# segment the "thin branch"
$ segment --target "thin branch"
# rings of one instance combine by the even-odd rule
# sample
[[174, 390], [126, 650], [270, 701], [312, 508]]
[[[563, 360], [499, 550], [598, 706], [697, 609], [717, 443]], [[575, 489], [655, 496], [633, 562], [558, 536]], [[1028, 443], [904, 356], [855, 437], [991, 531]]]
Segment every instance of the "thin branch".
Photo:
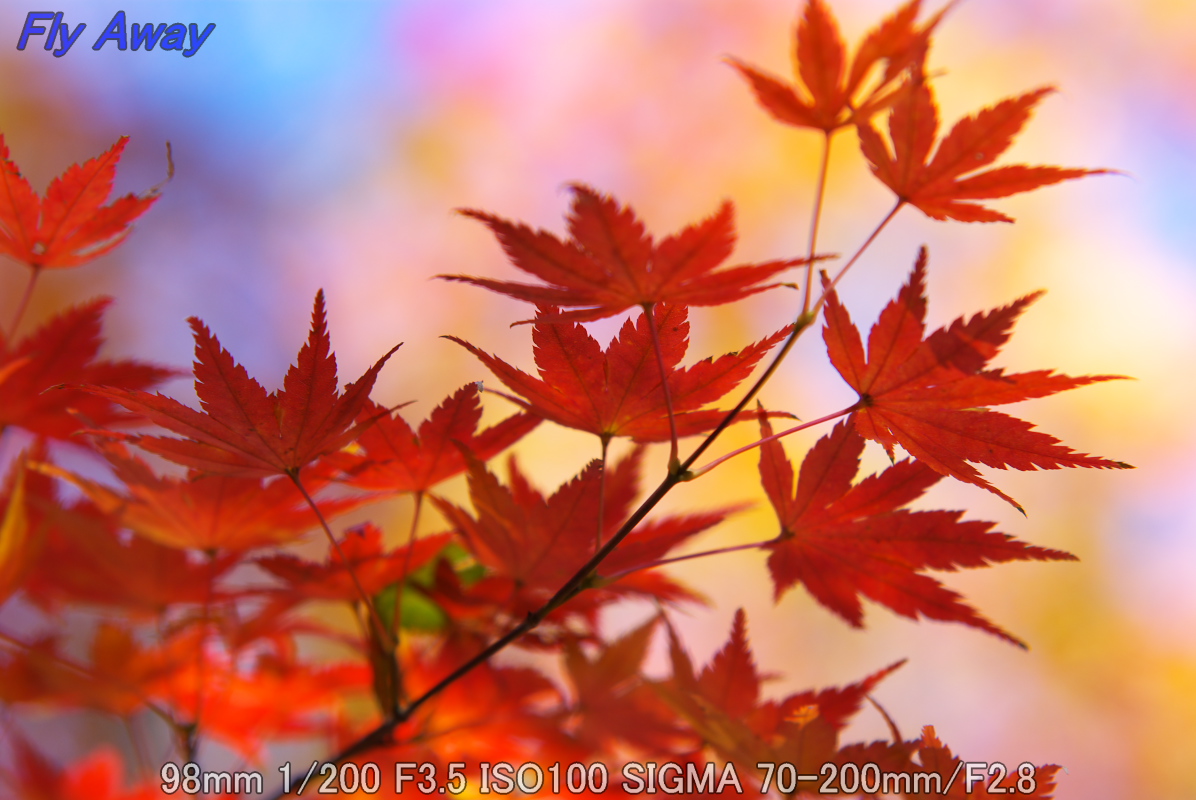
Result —
[[713, 443], [721, 433], [735, 421], [738, 415], [759, 392], [776, 371], [801, 334], [807, 328], [812, 324], [816, 317], [813, 313], [807, 312], [799, 316], [794, 324], [794, 328], [764, 372], [735, 406], [703, 440], [679, 468], [679, 474], [684, 474]]
[[543, 606], [531, 613], [519, 624], [459, 667], [428, 690], [403, 710], [400, 720], [390, 724], [385, 723], [371, 735], [384, 729], [391, 730], [400, 721], [409, 717], [412, 712], [460, 678], [477, 667], [525, 633], [533, 629], [551, 612], [562, 605], [586, 587], [597, 567], [681, 479], [681, 473], [669, 473], [657, 488], [632, 514], [619, 529]]
[[824, 131], [823, 149], [819, 177], [816, 189], [809, 239], [808, 259], [805, 288], [802, 310], [803, 316], [810, 308], [812, 289], [814, 260], [818, 233], [824, 201], [825, 189], [827, 181], [829, 166], [831, 143], [834, 131]]

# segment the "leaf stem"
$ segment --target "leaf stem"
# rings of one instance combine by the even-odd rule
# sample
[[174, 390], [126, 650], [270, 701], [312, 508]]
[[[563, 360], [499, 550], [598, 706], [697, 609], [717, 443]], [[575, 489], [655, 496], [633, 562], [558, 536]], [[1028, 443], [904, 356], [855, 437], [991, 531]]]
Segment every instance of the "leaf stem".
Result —
[[[794, 328], [764, 372], [735, 406], [703, 441], [697, 447], [681, 466], [682, 472], [689, 469], [701, 454], [706, 451], [729, 425], [733, 423], [738, 415], [759, 392], [777, 370], [796, 342], [797, 338], [814, 322], [825, 300], [825, 291], [812, 309], [802, 312], [794, 322]], [[843, 276], [847, 269], [859, 259], [905, 202], [899, 200], [896, 205], [878, 225], [839, 272], [828, 288], [832, 288]]]
[[777, 541], [776, 537], [768, 540], [730, 546], [662, 559], [646, 564], [636, 566], [618, 572], [603, 576], [604, 580], [613, 581], [632, 573], [639, 571], [658, 567], [673, 563], [704, 557], [752, 549], [757, 549]]
[[16, 310], [9, 329], [9, 339], [14, 338], [28, 306], [35, 286], [42, 271], [38, 266], [30, 265], [31, 269], [31, 274]]
[[414, 547], [418, 536], [418, 528], [424, 497], [424, 490], [419, 490], [414, 493], [414, 506], [413, 513], [399, 586], [395, 601], [392, 617], [395, 621], [394, 625], [395, 631], [395, 643], [397, 647], [401, 635], [402, 609], [401, 597], [403, 589], [409, 576]]
[[803, 315], [810, 310], [812, 291], [814, 261], [818, 232], [824, 201], [825, 190], [828, 174], [832, 136], [834, 131], [826, 130], [824, 134], [822, 156], [819, 177], [816, 189], [809, 239], [807, 272], [802, 310]]
[[855, 264], [865, 251], [904, 205], [906, 201], [899, 199], [892, 209], [887, 214], [855, 253], [836, 274], [834, 278], [824, 287], [822, 294], [812, 310], [812, 314], [817, 314], [824, 303], [828, 292], [833, 290], [851, 266]]
[[424, 490], [414, 492], [414, 507], [401, 576], [396, 592], [392, 614], [396, 672], [396, 681], [395, 694], [397, 701], [401, 703], [404, 696], [402, 670], [397, 668], [398, 647], [402, 636], [402, 625], [403, 607], [402, 600], [410, 570], [414, 547], [418, 537], [418, 529], [424, 497]]
[[599, 482], [599, 504], [597, 514], [597, 522], [595, 536], [595, 552], [601, 547], [605, 523], [605, 506], [607, 459], [610, 436], [601, 436], [601, 458]]
[[654, 315], [654, 303], [644, 303], [643, 308], [647, 320], [660, 375], [662, 389], [669, 421], [670, 433], [670, 448], [669, 471], [680, 468], [678, 434], [668, 381], [657, 327]]
[[705, 474], [722, 463], [734, 457], [767, 443], [811, 427], [843, 416], [857, 409], [860, 404], [856, 403], [849, 407], [801, 424], [757, 441], [737, 449], [714, 460], [699, 469], [691, 471], [689, 479], [693, 479]]
[[290, 470], [286, 473], [290, 478], [316, 516], [335, 553], [344, 565], [360, 597], [366, 608], [381, 641], [393, 647], [395, 643], [394, 638], [386, 629], [369, 595], [357, 577], [356, 573], [332, 531], [322, 512], [301, 481], [297, 470]]

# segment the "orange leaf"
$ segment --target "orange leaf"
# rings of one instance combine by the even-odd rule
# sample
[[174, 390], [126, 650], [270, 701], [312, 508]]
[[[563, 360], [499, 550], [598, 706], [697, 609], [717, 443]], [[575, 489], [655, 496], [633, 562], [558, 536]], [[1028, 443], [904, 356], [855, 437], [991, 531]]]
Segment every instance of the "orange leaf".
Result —
[[160, 789], [161, 779], [156, 783], [147, 781], [134, 788], [122, 789], [125, 768], [119, 752], [113, 747], [105, 746], [59, 769], [34, 748], [22, 737], [14, 733], [9, 735], [15, 757], [15, 768], [10, 774], [11, 787], [22, 800], [76, 800], [81, 797], [90, 800], [158, 800], [164, 796]]
[[185, 667], [158, 683], [154, 693], [169, 703], [177, 718], [198, 721], [200, 731], [205, 737], [222, 742], [253, 761], [262, 761], [266, 743], [289, 737], [304, 738], [326, 735], [345, 723], [340, 713], [344, 703], [366, 696], [370, 683], [369, 668], [358, 662], [311, 663], [261, 653], [251, 660], [245, 656], [233, 661], [212, 657], [198, 660], [193, 652]]
[[896, 194], [900, 203], [909, 203], [934, 219], [973, 222], [1014, 221], [1010, 217], [972, 201], [1004, 197], [1091, 174], [1105, 174], [1108, 170], [1015, 165], [976, 172], [994, 162], [1011, 144], [1029, 118], [1034, 106], [1053, 89], [1043, 88], [1001, 102], [960, 120], [940, 142], [931, 159], [930, 155], [938, 130], [938, 110], [930, 87], [918, 66], [910, 85], [896, 99], [889, 118], [890, 148], [868, 119], [857, 122], [861, 148], [874, 174]]
[[[471, 786], [478, 786], [478, 764], [493, 756], [496, 742], [501, 743], [503, 756], [515, 763], [543, 756], [545, 742], [558, 738], [556, 728], [549, 724], [541, 709], [559, 703], [560, 690], [539, 671], [524, 667], [502, 667], [488, 661], [450, 685], [431, 703], [423, 705], [395, 730], [394, 743], [382, 754], [370, 750], [369, 762], [421, 761], [442, 764], [437, 774], [444, 774], [443, 763], [453, 761], [463, 763]], [[435, 656], [416, 648], [403, 648], [401, 667], [410, 695], [418, 696], [458, 665], [442, 651]]]
[[103, 710], [116, 715], [129, 716], [146, 707], [159, 687], [194, 668], [199, 638], [196, 627], [172, 632], [159, 644], [141, 645], [127, 627], [104, 621], [97, 628], [85, 656], [78, 658], [54, 636], [38, 640], [0, 660], [0, 699], [7, 703], [32, 703]]
[[[124, 493], [49, 464], [39, 465], [41, 470], [67, 480], [85, 493], [102, 512], [113, 515], [118, 524], [148, 539], [174, 548], [241, 551], [292, 542], [320, 523], [292, 481], [191, 473], [185, 479], [157, 476], [145, 461], [132, 455], [117, 442], [99, 442], [96, 447], [107, 458], [125, 489]], [[319, 500], [317, 505], [326, 519], [342, 514], [374, 499], [365, 495]], [[303, 474], [304, 488], [313, 495], [329, 484], [326, 477], [309, 472]]]
[[[722, 649], [717, 652], [696, 678], [693, 687], [700, 696], [737, 719], [745, 717], [759, 704], [761, 683], [768, 677], [759, 673], [747, 640], [746, 616], [741, 608], [735, 614], [729, 639]], [[679, 671], [675, 663], [675, 674]]]
[[[141, 536], [129, 536], [118, 529], [114, 519], [86, 501], [65, 509], [59, 505], [47, 487], [38, 491], [36, 505], [49, 508], [44, 514], [46, 528], [45, 544], [28, 578], [26, 590], [31, 600], [52, 609], [64, 604], [98, 605], [116, 609], [124, 617], [155, 617], [179, 605], [195, 605], [227, 599], [231, 595], [214, 588], [215, 581], [240, 561], [239, 554], [225, 553], [210, 559], [195, 560], [183, 550], [161, 544]], [[47, 484], [49, 477], [38, 475]]]
[[[749, 83], [759, 103], [778, 121], [792, 126], [821, 130], [828, 134], [857, 120], [865, 119], [895, 101], [897, 93], [891, 90], [895, 79], [925, 51], [931, 34], [947, 10], [943, 9], [920, 27], [914, 25], [921, 6], [920, 0], [910, 0], [866, 35], [849, 67], [837, 21], [821, 0], [808, 0], [796, 30], [794, 60], [798, 81], [795, 86], [732, 57], [727, 60]], [[865, 82], [883, 60], [885, 67], [879, 78], [864, 93]]]
[[89, 261], [114, 249], [129, 235], [131, 223], [159, 199], [156, 188], [140, 196], [129, 194], [105, 205], [111, 193], [118, 163], [129, 138], [123, 135], [108, 151], [80, 165], [73, 165], [51, 182], [44, 199], [38, 197], [12, 161], [2, 135], [0, 135], [0, 253], [25, 263], [35, 269], [72, 267]]

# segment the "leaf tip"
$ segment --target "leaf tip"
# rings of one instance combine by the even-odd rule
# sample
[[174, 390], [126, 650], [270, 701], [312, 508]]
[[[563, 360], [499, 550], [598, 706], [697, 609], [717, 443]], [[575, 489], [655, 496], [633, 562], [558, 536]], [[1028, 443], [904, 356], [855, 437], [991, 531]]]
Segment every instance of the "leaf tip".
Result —
[[726, 54], [721, 57], [720, 61], [736, 70], [746, 77], [753, 70], [746, 62], [734, 55]]
[[489, 216], [486, 212], [476, 209], [461, 207], [453, 208], [453, 213], [485, 222]]

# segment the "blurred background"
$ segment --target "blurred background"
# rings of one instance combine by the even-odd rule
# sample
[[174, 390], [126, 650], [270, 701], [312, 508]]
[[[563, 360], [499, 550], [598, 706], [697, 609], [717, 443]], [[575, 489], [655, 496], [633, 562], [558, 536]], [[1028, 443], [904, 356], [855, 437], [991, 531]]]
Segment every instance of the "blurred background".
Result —
[[[106, 292], [118, 298], [105, 320], [110, 352], [185, 367], [192, 356], [186, 316], [199, 315], [253, 375], [275, 388], [305, 335], [313, 294], [324, 287], [342, 380], [352, 380], [398, 340], [406, 343], [383, 372], [375, 397], [417, 420], [467, 380], [492, 379], [466, 351], [437, 337], [452, 332], [526, 369], [533, 366], [524, 304], [430, 277], [445, 272], [516, 278], [489, 232], [452, 209], [478, 208], [562, 233], [569, 181], [583, 181], [632, 205], [658, 237], [709, 214], [727, 197], [737, 206], [738, 262], [804, 255], [820, 137], [772, 123], [722, 57], [731, 54], [788, 77], [797, 3], [790, 0], [656, 0], [152, 3], [56, 3], [67, 23], [88, 26], [66, 57], [15, 44], [30, 5], [0, 5], [0, 125], [13, 157], [38, 191], [64, 169], [131, 135], [116, 190], [141, 192], [166, 175], [165, 142], [172, 142], [177, 175], [123, 247], [89, 266], [43, 276], [25, 330], [65, 304]], [[1022, 540], [1075, 552], [1081, 563], [1013, 565], [943, 578], [990, 618], [1031, 643], [1028, 654], [964, 626], [911, 622], [871, 606], [865, 630], [852, 630], [796, 588], [774, 604], [761, 553], [692, 561], [674, 573], [708, 595], [712, 606], [674, 615], [699, 663], [723, 644], [736, 607], [746, 607], [754, 650], [775, 694], [854, 681], [902, 657], [911, 659], [875, 695], [909, 738], [926, 723], [968, 760], [1064, 764], [1058, 798], [1196, 797], [1196, 428], [1189, 410], [1196, 387], [1196, 223], [1196, 7], [1186, 0], [970, 0], [948, 14], [930, 55], [944, 122], [1044, 83], [1058, 86], [1002, 161], [1119, 169], [993, 204], [1019, 220], [1014, 226], [937, 223], [905, 210], [850, 274], [841, 292], [857, 323], [866, 326], [903, 281], [922, 242], [930, 246], [930, 324], [935, 326], [1046, 287], [999, 359], [1000, 367], [1134, 376], [1010, 409], [1079, 450], [1136, 464], [1135, 472], [1068, 471], [988, 475], [1029, 510], [1027, 518], [975, 486], [939, 485], [923, 506], [964, 509]], [[850, 133], [837, 136], [820, 250], [850, 254], [888, 210], [892, 196], [869, 176]], [[756, 505], [707, 535], [698, 549], [771, 538], [777, 527], [748, 456], [673, 494], [665, 505], [680, 510], [753, 499]], [[819, 337], [811, 334], [764, 393], [765, 403], [809, 420], [855, 399], [826, 362]], [[789, 322], [799, 296], [781, 289], [722, 312], [695, 311], [691, 359], [740, 348]], [[217, 24], [196, 55], [90, 49], [118, 7], [132, 22]], [[543, 426], [518, 447], [522, 462], [544, 490], [552, 489], [598, 453], [592, 438]], [[832, 2], [850, 46], [893, 5], [873, 0]], [[0, 272], [0, 315], [11, 315], [27, 274], [11, 263]], [[865, 708], [847, 740], [885, 736], [881, 716]], [[390, 531], [405, 531], [410, 506], [399, 503], [380, 511]], [[648, 608], [626, 608], [608, 621], [613, 633], [644, 617]], [[794, 461], [821, 433], [807, 431], [786, 441]], [[510, 413], [507, 401], [489, 397], [490, 419]], [[865, 468], [883, 467], [884, 453], [870, 445]], [[168, 388], [184, 401], [195, 397], [185, 379]], [[618, 320], [592, 326], [603, 340], [614, 334]], [[751, 441], [746, 425], [723, 445]]]

